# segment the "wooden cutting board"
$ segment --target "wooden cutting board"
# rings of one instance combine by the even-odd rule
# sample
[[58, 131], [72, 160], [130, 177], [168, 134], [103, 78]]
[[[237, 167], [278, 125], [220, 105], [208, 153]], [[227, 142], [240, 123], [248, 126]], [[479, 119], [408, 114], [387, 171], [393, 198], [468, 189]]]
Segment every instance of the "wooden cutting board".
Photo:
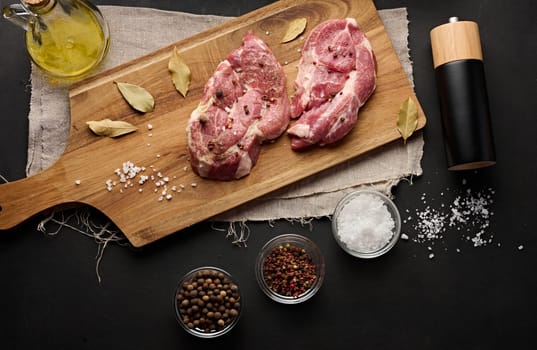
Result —
[[[95, 207], [109, 217], [137, 248], [266, 194], [391, 142], [402, 142], [396, 127], [397, 113], [402, 102], [411, 96], [418, 105], [420, 130], [425, 124], [426, 118], [395, 53], [374, 5], [371, 0], [291, 0], [277, 2], [202, 33], [77, 83], [70, 90], [71, 126], [67, 149], [60, 159], [48, 169], [31, 177], [0, 186], [0, 229], [9, 229], [36, 214], [57, 206], [76, 203]], [[283, 65], [288, 78], [288, 92], [292, 94], [303, 37], [286, 44], [280, 43], [288, 22], [296, 17], [307, 17], [308, 23], [304, 37], [320, 22], [334, 18], [354, 17], [371, 42], [376, 56], [378, 81], [376, 91], [359, 113], [358, 123], [350, 134], [336, 145], [298, 153], [291, 150], [288, 137], [284, 135], [275, 142], [264, 146], [257, 163], [250, 175], [238, 181], [224, 182], [201, 179], [192, 172], [186, 154], [186, 126], [190, 113], [197, 105], [205, 84], [219, 62], [240, 45], [245, 31], [252, 30], [266, 42]], [[118, 91], [114, 81], [132, 83], [143, 87], [155, 97], [156, 105], [153, 112], [141, 115], [129, 107]], [[187, 99], [180, 96], [174, 88], [167, 67], [174, 45], [192, 70], [192, 79]], [[116, 139], [94, 136], [85, 122], [105, 118], [127, 121], [139, 127], [136, 132]], [[131, 184], [120, 182], [114, 170], [121, 169], [126, 161], [144, 169]], [[141, 174], [149, 177], [142, 186], [137, 182]], [[107, 186], [108, 179], [116, 185]]]

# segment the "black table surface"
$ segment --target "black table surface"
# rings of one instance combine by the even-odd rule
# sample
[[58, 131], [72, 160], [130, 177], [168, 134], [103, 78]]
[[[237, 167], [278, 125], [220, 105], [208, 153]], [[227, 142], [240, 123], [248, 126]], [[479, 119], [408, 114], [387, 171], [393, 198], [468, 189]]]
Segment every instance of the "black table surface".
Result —
[[[343, 252], [332, 238], [330, 219], [317, 219], [306, 225], [284, 221], [248, 223], [251, 233], [246, 247], [238, 247], [208, 222], [202, 222], [139, 250], [111, 243], [106, 249], [98, 270], [103, 280], [98, 284], [96, 273], [97, 244], [91, 239], [65, 227], [54, 237], [45, 236], [36, 229], [41, 217], [31, 219], [15, 229], [0, 232], [0, 349], [112, 349], [249, 348], [268, 349], [282, 346], [286, 348], [447, 349], [537, 348], [537, 278], [534, 270], [537, 265], [537, 234], [534, 222], [536, 218], [537, 137], [537, 3], [532, 0], [501, 1], [477, 0], [430, 1], [412, 0], [375, 0], [377, 9], [408, 7], [411, 57], [414, 65], [415, 90], [428, 119], [424, 134], [423, 175], [400, 183], [392, 192], [404, 219], [403, 230], [409, 237], [409, 241], [400, 241], [389, 254], [374, 260], [359, 260]], [[452, 172], [446, 168], [437, 91], [431, 55], [429, 31], [452, 16], [478, 22], [480, 29], [497, 158], [497, 165], [479, 170]], [[191, 269], [203, 265], [219, 266], [231, 272], [243, 289], [243, 314], [237, 327], [220, 339], [196, 339], [178, 327], [172, 307], [175, 286], [180, 276]], [[258, 250], [270, 237], [289, 232], [302, 234], [316, 241], [326, 257], [326, 279], [319, 293], [302, 305], [280, 305], [264, 296], [254, 280], [254, 263]], [[25, 177], [30, 86], [29, 81], [30, 66], [20, 29], [3, 20], [0, 24], [0, 94], [2, 110], [0, 114], [0, 174], [10, 182]], [[475, 247], [466, 238], [465, 229], [447, 227], [444, 238], [431, 242], [414, 242], [418, 236], [416, 213], [440, 208], [467, 192], [489, 194], [490, 226], [485, 228], [483, 236], [493, 239], [486, 246]], [[267, 0], [231, 1], [212, 0], [206, 1], [131, 1], [94, 1], [98, 5], [140, 6], [205, 14], [238, 16], [272, 2]]]

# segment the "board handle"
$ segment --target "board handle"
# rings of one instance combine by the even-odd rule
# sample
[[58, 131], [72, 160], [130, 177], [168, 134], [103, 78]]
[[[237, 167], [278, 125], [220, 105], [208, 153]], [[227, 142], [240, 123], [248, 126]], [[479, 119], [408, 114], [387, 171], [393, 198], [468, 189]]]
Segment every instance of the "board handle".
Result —
[[51, 181], [51, 177], [59, 174], [55, 171], [48, 171], [46, 170], [30, 177], [0, 185], [0, 230], [4, 230], [12, 228], [20, 224], [35, 215], [69, 201], [71, 191], [62, 189], [61, 181]]

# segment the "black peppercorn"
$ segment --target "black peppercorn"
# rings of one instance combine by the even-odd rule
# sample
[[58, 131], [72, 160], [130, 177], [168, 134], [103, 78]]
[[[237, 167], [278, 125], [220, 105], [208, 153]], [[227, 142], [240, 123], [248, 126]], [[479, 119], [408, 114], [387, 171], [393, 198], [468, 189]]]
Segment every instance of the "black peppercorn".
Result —
[[180, 321], [184, 323], [187, 328], [204, 333], [209, 333], [221, 331], [229, 325], [238, 317], [241, 306], [241, 300], [238, 286], [225, 274], [219, 271], [207, 268], [198, 270], [187, 280], [179, 286], [176, 295], [176, 305]]

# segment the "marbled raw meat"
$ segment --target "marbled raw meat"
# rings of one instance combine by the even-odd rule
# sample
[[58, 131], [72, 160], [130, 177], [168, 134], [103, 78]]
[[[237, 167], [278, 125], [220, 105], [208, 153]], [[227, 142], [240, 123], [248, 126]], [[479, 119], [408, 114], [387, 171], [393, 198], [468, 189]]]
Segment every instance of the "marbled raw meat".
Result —
[[188, 146], [191, 165], [195, 172], [202, 177], [219, 180], [232, 180], [241, 178], [249, 174], [252, 168], [256, 164], [263, 142], [277, 138], [285, 131], [289, 124], [290, 106], [286, 88], [286, 78], [283, 69], [270, 49], [262, 40], [249, 31], [244, 37], [242, 46], [229, 54], [227, 58], [218, 65], [213, 75], [205, 85], [204, 92], [198, 106], [191, 114], [187, 128]]
[[288, 133], [291, 138], [291, 147], [295, 150], [304, 149], [316, 144], [322, 146], [338, 141], [348, 134], [357, 122], [358, 112], [372, 94], [376, 86], [376, 65], [374, 53], [370, 43], [363, 32], [359, 28], [355, 19], [348, 18], [325, 21], [314, 28], [307, 38], [303, 47], [297, 75], [295, 82], [295, 93], [291, 99], [291, 118], [300, 118], [288, 129]]

